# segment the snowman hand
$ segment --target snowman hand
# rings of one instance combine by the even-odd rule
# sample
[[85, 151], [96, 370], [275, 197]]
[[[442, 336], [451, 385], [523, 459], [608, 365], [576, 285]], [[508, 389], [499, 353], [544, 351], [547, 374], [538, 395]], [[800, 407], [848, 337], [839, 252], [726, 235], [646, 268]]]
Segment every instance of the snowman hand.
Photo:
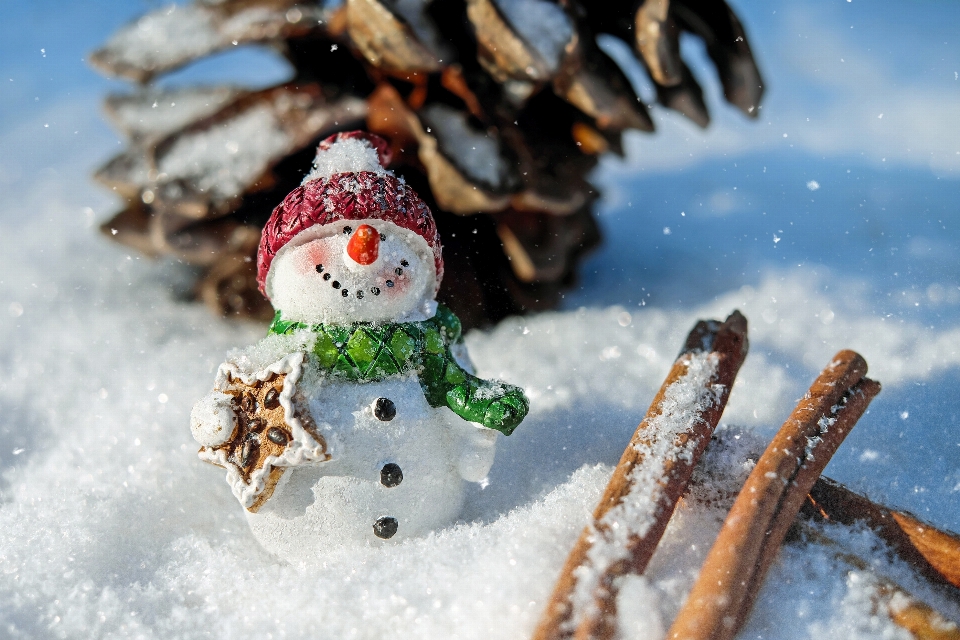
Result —
[[506, 395], [491, 402], [485, 412], [483, 423], [489, 425], [497, 425], [496, 429], [507, 435], [511, 434], [529, 412], [529, 404], [526, 398], [519, 389], [513, 388]]
[[477, 423], [466, 423], [463, 428], [468, 430], [464, 433], [458, 463], [458, 471], [463, 479], [470, 482], [480, 482], [486, 477], [494, 461], [498, 432], [487, 428]]
[[213, 390], [196, 403], [192, 410], [190, 419], [192, 435], [199, 444], [205, 447], [214, 447], [222, 444], [231, 438], [237, 426], [237, 418], [233, 406], [234, 400], [233, 396]]

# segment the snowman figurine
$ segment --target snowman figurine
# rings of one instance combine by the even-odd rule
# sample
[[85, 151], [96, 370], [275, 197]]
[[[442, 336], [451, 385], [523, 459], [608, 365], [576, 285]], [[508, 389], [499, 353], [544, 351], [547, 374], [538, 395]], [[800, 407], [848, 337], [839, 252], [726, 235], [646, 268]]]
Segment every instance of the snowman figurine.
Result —
[[383, 139], [361, 131], [335, 134], [320, 144], [312, 172], [273, 212], [264, 229], [258, 253], [258, 284], [277, 311], [267, 337], [255, 346], [232, 352], [219, 368], [214, 390], [198, 402], [191, 415], [191, 431], [201, 446], [199, 458], [227, 469], [227, 478], [257, 540], [273, 554], [297, 562], [319, 557], [332, 545], [398, 540], [423, 534], [456, 520], [462, 506], [466, 483], [483, 481], [492, 465], [498, 434], [509, 435], [528, 412], [528, 402], [520, 388], [475, 377], [465, 351], [458, 317], [434, 300], [443, 274], [441, 246], [432, 214], [416, 193], [384, 167], [389, 163], [389, 148]]

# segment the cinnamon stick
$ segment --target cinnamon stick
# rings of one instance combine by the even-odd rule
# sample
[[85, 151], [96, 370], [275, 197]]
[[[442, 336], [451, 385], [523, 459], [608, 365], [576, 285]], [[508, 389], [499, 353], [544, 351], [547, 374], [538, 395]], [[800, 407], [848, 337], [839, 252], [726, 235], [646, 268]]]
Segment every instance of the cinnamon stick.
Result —
[[863, 521], [881, 537], [900, 558], [912, 565], [927, 578], [935, 583], [960, 589], [960, 535], [938, 529], [908, 513], [889, 509], [849, 490], [835, 481], [821, 476], [813, 486], [803, 508], [803, 515], [845, 524]]
[[552, 640], [569, 636], [576, 630], [576, 638], [609, 638], [615, 633], [616, 577], [629, 572], [643, 573], [674, 510], [677, 501], [686, 489], [695, 466], [719, 421], [735, 378], [748, 350], [746, 319], [737, 310], [723, 322], [701, 320], [691, 332], [684, 347], [626, 449], [594, 513], [592, 522], [585, 528], [564, 565], [546, 609], [533, 636], [534, 640]]
[[864, 377], [868, 366], [861, 356], [851, 351], [841, 351], [823, 371], [799, 403], [761, 457], [737, 498], [716, 540], [686, 601], [666, 637], [672, 639], [695, 640], [728, 640], [733, 638], [746, 619], [764, 577], [808, 493], [831, 457], [880, 389], [879, 383]]
[[[876, 588], [872, 598], [877, 608], [884, 607], [893, 623], [906, 630], [917, 640], [960, 640], [960, 627], [941, 613], [915, 597], [898, 584], [880, 575], [876, 575], [871, 562], [851, 553], [842, 551], [836, 553], [835, 558], [861, 571], [873, 574], [876, 580]], [[807, 522], [796, 522], [805, 540], [829, 547], [838, 546], [835, 541], [811, 526], [811, 518]], [[877, 508], [884, 509], [861, 496], [848, 492], [856, 502], [865, 501]], [[837, 486], [833, 481], [826, 480], [827, 483]], [[806, 504], [803, 512], [807, 511]], [[818, 484], [825, 479], [821, 478]]]

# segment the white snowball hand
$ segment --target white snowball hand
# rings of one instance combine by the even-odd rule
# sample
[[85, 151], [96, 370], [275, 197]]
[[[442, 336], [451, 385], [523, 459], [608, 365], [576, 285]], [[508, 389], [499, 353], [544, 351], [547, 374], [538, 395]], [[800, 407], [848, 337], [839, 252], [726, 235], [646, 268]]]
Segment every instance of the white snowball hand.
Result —
[[222, 444], [231, 438], [237, 425], [237, 419], [233, 409], [233, 396], [215, 391], [208, 394], [196, 403], [191, 413], [191, 431], [194, 438], [201, 446], [212, 447]]

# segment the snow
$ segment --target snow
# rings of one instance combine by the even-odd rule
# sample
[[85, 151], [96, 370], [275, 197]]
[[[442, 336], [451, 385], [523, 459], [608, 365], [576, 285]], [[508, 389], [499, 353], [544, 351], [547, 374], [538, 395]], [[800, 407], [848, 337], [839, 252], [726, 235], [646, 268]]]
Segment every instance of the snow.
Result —
[[570, 19], [559, 5], [542, 0], [495, 0], [497, 6], [507, 18], [511, 26], [536, 50], [551, 72], [555, 72], [560, 63], [564, 49], [574, 35], [574, 29]]
[[500, 154], [498, 141], [485, 132], [477, 131], [469, 125], [465, 114], [440, 104], [432, 104], [422, 110], [422, 118], [438, 141], [441, 151], [472, 179], [486, 184], [494, 188], [502, 187], [508, 169]]
[[201, 4], [171, 4], [148, 13], [114, 32], [98, 53], [109, 66], [121, 71], [134, 69], [145, 72], [147, 76], [158, 70], [169, 69], [241, 42], [274, 38], [280, 35], [288, 23], [296, 23], [303, 19], [312, 20], [323, 19], [323, 10], [303, 7], [294, 12], [281, 8], [253, 7], [230, 11], [205, 6]]
[[[597, 211], [608, 242], [583, 268], [581, 282], [560, 311], [511, 320], [466, 338], [479, 375], [521, 384], [531, 397], [531, 415], [512, 437], [502, 438], [485, 486], [470, 485], [459, 524], [390, 547], [329, 548], [323, 567], [283, 564], [259, 548], [220, 470], [198, 461], [189, 426], [191, 406], [210, 388], [225, 352], [261, 339], [264, 327], [213, 319], [197, 304], [184, 302], [194, 274], [174, 261], [155, 263], [99, 237], [95, 228], [118, 204], [88, 179], [91, 170], [117, 150], [117, 141], [99, 119], [97, 103], [108, 87], [81, 66], [80, 57], [121, 22], [128, 3], [69, 5], [41, 16], [30, 2], [12, 6], [0, 42], [0, 261], [0, 636], [12, 638], [377, 638], [527, 638], [531, 633], [565, 556], [587, 520], [615, 464], [696, 318], [721, 318], [738, 307], [750, 321], [751, 349], [731, 395], [719, 444], [707, 449], [692, 497], [680, 505], [645, 576], [626, 580], [619, 595], [620, 625], [626, 638], [657, 638], [670, 625], [725, 515], [724, 509], [757, 456], [819, 370], [844, 346], [862, 352], [884, 389], [838, 451], [826, 473], [856, 490], [954, 531], [960, 530], [960, 353], [960, 261], [956, 215], [957, 168], [956, 89], [955, 7], [946, 4], [905, 15], [894, 4], [822, 2], [795, 7], [783, 2], [736, 4], [772, 87], [758, 123], [745, 123], [713, 102], [714, 125], [702, 133], [657, 109], [658, 135], [634, 138], [625, 163], [606, 158], [596, 178], [605, 191]], [[957, 621], [959, 608], [887, 553], [869, 530], [840, 527], [822, 531], [834, 542], [789, 543], [775, 562], [740, 638], [897, 638], [902, 632], [873, 604], [882, 576]], [[870, 561], [866, 571], [838, 558], [838, 548]], [[692, 65], [712, 96], [716, 90], [697, 57]], [[250, 358], [270, 363], [272, 345]], [[20, 28], [34, 17], [43, 28]]]
[[264, 168], [290, 148], [291, 140], [273, 111], [268, 106], [255, 106], [220, 126], [190, 132], [179, 138], [157, 160], [158, 170], [166, 183], [186, 182], [215, 201], [238, 196], [263, 172]]
[[353, 173], [363, 171], [371, 172], [382, 175], [388, 172], [381, 166], [377, 150], [364, 140], [358, 139], [345, 139], [337, 142], [328, 149], [318, 151], [313, 163], [313, 168], [303, 179], [302, 184], [315, 180], [329, 177], [338, 173]]
[[591, 543], [585, 563], [574, 572], [577, 582], [571, 597], [573, 612], [571, 623], [574, 629], [586, 618], [597, 616], [594, 600], [601, 577], [614, 563], [628, 558], [627, 545], [631, 539], [644, 538], [657, 519], [662, 496], [662, 481], [668, 468], [678, 461], [691, 462], [691, 452], [698, 444], [694, 438], [681, 447], [675, 444], [679, 435], [690, 432], [697, 422], [702, 420], [701, 415], [717, 401], [709, 382], [716, 374], [719, 359], [715, 354], [704, 352], [690, 355], [684, 359], [687, 369], [684, 375], [666, 389], [660, 408], [661, 412], [650, 420], [644, 430], [644, 440], [634, 446], [639, 453], [641, 462], [628, 474], [630, 489], [619, 504], [608, 511], [599, 521], [600, 529], [591, 525]]
[[[184, 60], [203, 54], [215, 47], [219, 40], [211, 12], [203, 7], [171, 5], [160, 11], [147, 14], [128, 27], [120, 31], [106, 43], [105, 49], [115, 56], [139, 67], [149, 69], [165, 64], [171, 59]], [[168, 51], [169, 44], [176, 42], [179, 50]]]
[[134, 139], [162, 137], [176, 131], [185, 126], [215, 113], [239, 95], [240, 91], [234, 87], [213, 86], [209, 87], [186, 87], [168, 90], [156, 89], [146, 89], [136, 93], [111, 96], [107, 112], [118, 128], [126, 132]]

